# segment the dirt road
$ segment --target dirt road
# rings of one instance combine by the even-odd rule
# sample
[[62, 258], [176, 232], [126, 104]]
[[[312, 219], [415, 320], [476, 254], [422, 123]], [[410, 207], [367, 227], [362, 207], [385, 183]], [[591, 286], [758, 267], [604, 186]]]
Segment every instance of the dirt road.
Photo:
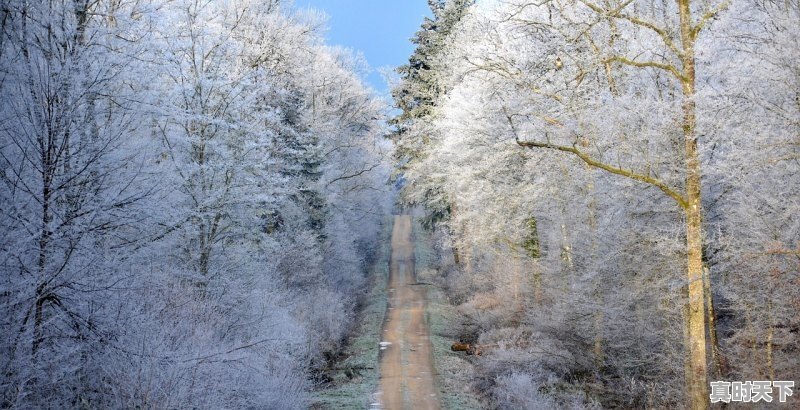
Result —
[[429, 330], [425, 312], [426, 300], [426, 290], [424, 286], [414, 285], [416, 281], [414, 263], [414, 247], [411, 234], [411, 216], [396, 216], [392, 237], [392, 251], [389, 284], [389, 310], [383, 332], [382, 353], [380, 363], [380, 391], [376, 394], [381, 408], [389, 410], [404, 409], [440, 409], [434, 381], [434, 372]]

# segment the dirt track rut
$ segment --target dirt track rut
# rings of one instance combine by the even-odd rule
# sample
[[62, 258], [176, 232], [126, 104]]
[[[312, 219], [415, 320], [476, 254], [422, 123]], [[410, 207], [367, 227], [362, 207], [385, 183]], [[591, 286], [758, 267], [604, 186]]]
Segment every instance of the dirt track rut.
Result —
[[388, 313], [383, 332], [382, 353], [380, 363], [380, 390], [377, 394], [380, 408], [389, 410], [412, 409], [440, 409], [436, 390], [431, 342], [429, 336], [429, 328], [426, 318], [426, 288], [416, 284], [411, 216], [401, 215], [395, 217], [392, 239], [392, 253], [390, 271]]

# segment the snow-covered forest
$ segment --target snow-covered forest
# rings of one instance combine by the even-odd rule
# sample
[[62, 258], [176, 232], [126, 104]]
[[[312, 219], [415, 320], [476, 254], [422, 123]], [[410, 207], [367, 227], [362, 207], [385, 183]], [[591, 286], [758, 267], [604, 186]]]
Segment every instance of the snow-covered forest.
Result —
[[365, 64], [348, 51], [326, 46], [321, 36], [322, 16], [282, 8], [278, 1], [116, 0], [1, 1], [0, 6], [0, 368], [0, 408], [305, 408], [315, 369], [327, 366], [326, 355], [337, 350], [351, 324], [382, 220], [392, 202], [386, 184], [385, 105], [359, 79]]
[[[427, 0], [432, 12], [412, 39], [416, 49], [392, 79], [391, 99], [383, 98], [363, 81], [369, 66], [357, 52], [326, 43], [324, 15], [297, 8], [288, 0], [0, 0], [0, 408], [252, 408], [281, 409], [326, 408], [323, 390], [361, 382], [374, 392], [378, 381], [341, 364], [356, 357], [359, 370], [377, 375], [378, 340], [386, 306], [389, 214], [410, 213], [424, 230], [405, 218], [402, 244], [412, 274], [417, 299], [441, 292], [445, 301], [417, 312], [434, 337], [468, 346], [469, 357], [430, 346], [433, 364], [460, 363], [436, 374], [438, 394], [470, 396], [485, 409], [603, 408], [708, 408], [711, 380], [798, 381], [800, 359], [800, 2], [791, 0]], [[432, 258], [415, 258], [425, 237], [433, 243]], [[351, 408], [363, 408], [371, 399], [363, 394]], [[372, 352], [355, 357], [366, 339]]]
[[796, 380], [800, 372], [800, 110], [800, 4], [793, 0], [619, 0], [481, 1], [429, 1], [434, 13], [414, 38], [418, 46], [393, 93], [402, 113], [393, 119], [404, 201], [426, 207], [429, 225], [438, 231], [441, 262], [439, 283], [457, 306], [463, 323], [456, 337], [487, 348], [464, 381], [489, 394], [494, 407], [505, 408], [609, 407], [632, 408], [707, 408], [709, 380]]

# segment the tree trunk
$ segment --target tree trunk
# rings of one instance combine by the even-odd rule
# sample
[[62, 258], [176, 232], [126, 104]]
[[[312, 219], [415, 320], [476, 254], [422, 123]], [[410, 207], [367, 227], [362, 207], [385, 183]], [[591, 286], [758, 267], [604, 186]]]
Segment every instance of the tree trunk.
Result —
[[695, 76], [695, 63], [694, 50], [695, 34], [693, 29], [690, 6], [690, 0], [678, 0], [680, 20], [680, 33], [683, 50], [682, 58], [683, 124], [686, 176], [686, 206], [685, 210], [686, 224], [688, 291], [688, 314], [689, 352], [691, 367], [690, 380], [687, 381], [692, 409], [707, 409], [709, 405], [706, 349], [705, 298], [703, 281], [701, 187], [701, 170], [696, 133]]
[[512, 290], [514, 303], [513, 310], [515, 312], [522, 312], [522, 305], [520, 295], [520, 278], [524, 275], [525, 269], [525, 264], [522, 256], [516, 252], [514, 252], [513, 259], [514, 267], [512, 277]]
[[[593, 316], [594, 339], [593, 344], [593, 353], [598, 371], [604, 364], [605, 358], [603, 352], [603, 332], [604, 314], [602, 308], [604, 304], [602, 290], [602, 285], [599, 281], [595, 280], [595, 288], [593, 291], [594, 300], [597, 306]], [[587, 191], [590, 198], [588, 206], [588, 223], [590, 230], [590, 256], [592, 265], [597, 267], [598, 246], [597, 199], [594, 181], [591, 168], [588, 164], [584, 164], [588, 176]], [[609, 69], [607, 74], [612, 93], [616, 93], [613, 83], [613, 78]], [[613, 45], [613, 36], [610, 44]]]
[[452, 247], [452, 251], [453, 255], [454, 263], [457, 267], [461, 267], [461, 263], [458, 246], [454, 244]]
[[716, 316], [712, 293], [710, 287], [710, 273], [707, 267], [704, 271], [704, 284], [706, 299], [707, 317], [709, 332], [711, 355], [712, 362], [715, 367], [717, 377], [721, 380], [725, 379], [729, 372], [729, 368], [727, 360], [722, 353], [720, 348], [719, 341], [716, 330]]
[[[690, 357], [689, 353], [691, 342], [689, 330], [689, 306], [688, 302], [684, 303], [682, 309], [682, 329], [684, 346], [685, 348], [683, 365], [684, 369], [684, 375], [686, 387], [690, 389], [690, 382], [692, 379], [692, 369]], [[681, 289], [684, 296], [688, 295], [688, 287], [685, 286]], [[687, 395], [687, 399], [692, 398]]]
[[599, 371], [604, 364], [605, 359], [603, 349], [603, 329], [604, 315], [601, 310], [597, 310], [594, 314], [594, 332], [595, 334], [593, 344], [593, 352], [595, 363]]
[[767, 314], [768, 326], [766, 346], [766, 358], [767, 374], [770, 381], [775, 381], [774, 358], [774, 330], [772, 310], [772, 302], [768, 300], [767, 305]]

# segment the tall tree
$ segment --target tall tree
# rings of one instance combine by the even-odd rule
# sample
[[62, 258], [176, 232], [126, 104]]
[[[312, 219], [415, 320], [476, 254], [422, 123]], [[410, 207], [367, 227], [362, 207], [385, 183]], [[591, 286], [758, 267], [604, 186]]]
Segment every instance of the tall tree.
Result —
[[395, 157], [399, 165], [399, 170], [406, 185], [402, 194], [408, 204], [422, 204], [428, 211], [428, 225], [448, 219], [453, 206], [451, 198], [447, 198], [441, 187], [441, 182], [429, 176], [408, 172], [428, 155], [436, 138], [435, 131], [430, 124], [436, 116], [436, 105], [440, 96], [446, 92], [444, 78], [446, 71], [444, 52], [453, 31], [457, 27], [459, 22], [467, 13], [474, 0], [429, 0], [432, 18], [426, 17], [420, 29], [411, 40], [416, 46], [408, 64], [398, 68], [400, 82], [392, 91], [396, 106], [401, 112], [389, 122], [395, 128], [390, 137], [395, 144]]
[[[683, 211], [685, 218], [687, 269], [688, 309], [687, 321], [691, 370], [687, 375], [692, 407], [697, 409], [708, 408], [707, 335], [705, 308], [706, 292], [703, 282], [703, 221], [701, 180], [702, 172], [697, 133], [695, 48], [698, 37], [707, 24], [728, 6], [727, 2], [714, 6], [705, 6], [700, 11], [693, 10], [690, 0], [680, 0], [677, 4], [678, 21], [656, 21], [652, 15], [628, 10], [630, 2], [600, 5], [587, 1], [581, 3], [596, 14], [595, 18], [607, 21], [609, 30], [627, 40], [620, 28], [623, 24], [631, 24], [634, 33], [645, 29], [662, 41], [665, 54], [638, 58], [613, 50], [598, 49], [599, 63], [604, 65], [608, 73], [609, 82], [613, 84], [613, 65], [620, 65], [647, 70], [659, 70], [672, 79], [681, 90], [682, 120], [677, 124], [683, 135], [682, 164], [683, 182], [682, 187], [673, 186], [649, 173], [620, 167], [580, 148], [578, 144], [583, 137], [581, 130], [575, 130], [575, 140], [570, 146], [545, 141], [517, 140], [521, 147], [550, 149], [574, 155], [592, 167], [653, 186], [672, 198]], [[592, 30], [586, 30], [582, 36], [591, 36]], [[587, 43], [592, 44], [593, 39], [586, 39]]]
[[[113, 22], [119, 10], [106, 1], [36, 2], [12, 1], [3, 3], [0, 61], [0, 91], [5, 96], [0, 111], [0, 187], [2, 243], [3, 333], [3, 400], [12, 405], [47, 405], [51, 399], [77, 400], [71, 392], [80, 377], [93, 378], [82, 366], [97, 352], [94, 344], [107, 338], [107, 297], [124, 276], [113, 266], [126, 260], [125, 253], [136, 240], [134, 224], [139, 214], [133, 210], [135, 204], [147, 196], [148, 191], [141, 183], [141, 158], [137, 140], [128, 136], [139, 135], [131, 86], [126, 68], [139, 53], [138, 47], [125, 45], [114, 34], [126, 35], [130, 27], [123, 21]], [[71, 372], [74, 367], [80, 369], [77, 376]], [[6, 393], [17, 390], [16, 398]]]

